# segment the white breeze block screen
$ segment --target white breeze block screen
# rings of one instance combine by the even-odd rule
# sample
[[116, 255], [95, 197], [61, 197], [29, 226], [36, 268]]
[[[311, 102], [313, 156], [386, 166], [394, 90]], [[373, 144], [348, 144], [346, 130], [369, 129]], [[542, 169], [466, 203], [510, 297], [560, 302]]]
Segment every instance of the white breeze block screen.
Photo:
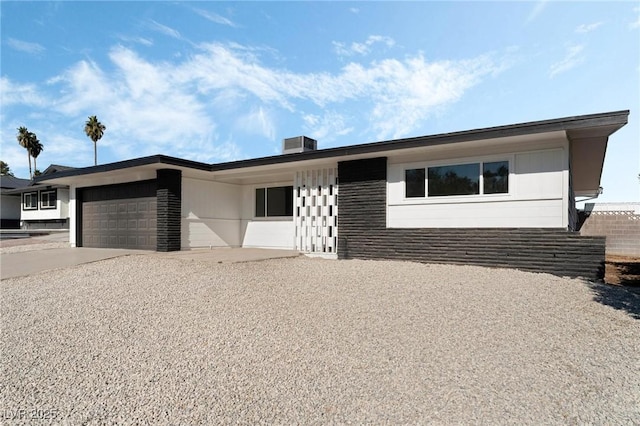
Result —
[[296, 172], [294, 183], [294, 209], [295, 235], [295, 245], [297, 250], [312, 253], [321, 253], [332, 254], [337, 252], [337, 220], [338, 215], [337, 198], [338, 191], [337, 178], [337, 168], [323, 168]]

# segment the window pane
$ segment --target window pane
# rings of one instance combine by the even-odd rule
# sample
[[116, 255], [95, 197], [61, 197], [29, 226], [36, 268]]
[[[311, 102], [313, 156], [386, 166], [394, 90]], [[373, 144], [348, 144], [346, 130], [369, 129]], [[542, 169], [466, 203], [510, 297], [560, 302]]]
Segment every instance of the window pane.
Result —
[[483, 164], [483, 194], [504, 193], [508, 193], [509, 166], [508, 161], [502, 161], [500, 162], [491, 162]]
[[277, 187], [267, 188], [267, 216], [293, 216], [293, 186], [288, 186], [284, 187]]
[[428, 167], [428, 196], [434, 196], [467, 195], [479, 194], [479, 187], [480, 163], [467, 164], [435, 167]]
[[24, 201], [25, 209], [37, 209], [38, 203], [38, 198], [37, 193], [26, 193]]
[[405, 195], [407, 198], [416, 197], [425, 197], [425, 169], [423, 168], [421, 169], [409, 169], [405, 171]]
[[257, 188], [256, 191], [256, 205], [255, 216], [258, 217], [265, 217], [265, 189], [263, 188]]
[[55, 208], [56, 204], [56, 191], [50, 191], [46, 192], [41, 192], [41, 203], [42, 207], [51, 208]]

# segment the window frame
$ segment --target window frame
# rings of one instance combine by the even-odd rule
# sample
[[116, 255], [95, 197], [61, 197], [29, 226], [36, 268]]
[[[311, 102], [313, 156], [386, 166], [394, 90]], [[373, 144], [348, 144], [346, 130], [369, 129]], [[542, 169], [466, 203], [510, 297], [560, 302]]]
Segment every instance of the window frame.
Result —
[[[57, 193], [57, 189], [50, 189], [48, 190], [44, 190], [40, 191], [39, 197], [40, 207], [41, 210], [53, 210], [57, 208], [57, 199], [58, 201]], [[55, 200], [54, 205], [49, 205], [50, 200], [48, 197], [47, 204], [46, 206], [44, 203], [43, 196], [46, 194], [54, 194], [55, 196]]]
[[[31, 211], [40, 209], [39, 208], [39, 195], [38, 191], [29, 191], [31, 192], [27, 192], [23, 193], [22, 208], [22, 210], [27, 211]], [[30, 199], [30, 202], [35, 196], [35, 205], [29, 206], [28, 208], [27, 204], [27, 200], [26, 202], [28, 195]]]
[[[253, 192], [253, 218], [256, 220], [284, 220], [293, 219], [294, 215], [294, 207], [295, 197], [293, 184], [272, 184], [274, 185], [255, 186]], [[290, 188], [291, 200], [291, 204], [288, 208], [292, 211], [290, 215], [269, 215], [269, 198], [268, 196], [269, 190], [274, 188]], [[264, 190], [264, 216], [257, 216], [257, 196], [258, 190]]]
[[[463, 158], [432, 161], [427, 161], [402, 164], [402, 204], [419, 204], [459, 202], [470, 202], [505, 199], [512, 197], [514, 193], [514, 154], [502, 155]], [[430, 196], [429, 191], [428, 168], [434, 167], [466, 165], [469, 164], [479, 164], [479, 169], [478, 194], [458, 195], [446, 195]], [[507, 162], [509, 171], [507, 178], [507, 192], [494, 193], [484, 194], [484, 163]], [[421, 169], [425, 169], [425, 195], [422, 197], [407, 197], [406, 188], [406, 176], [407, 170]]]

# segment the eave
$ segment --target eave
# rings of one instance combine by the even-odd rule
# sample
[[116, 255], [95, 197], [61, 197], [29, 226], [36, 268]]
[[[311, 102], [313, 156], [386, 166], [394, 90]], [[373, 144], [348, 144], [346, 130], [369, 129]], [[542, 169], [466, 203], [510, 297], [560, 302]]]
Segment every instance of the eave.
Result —
[[145, 169], [174, 168], [200, 175], [212, 173], [254, 168], [259, 169], [264, 166], [313, 164], [321, 160], [333, 159], [339, 161], [373, 157], [397, 151], [483, 140], [495, 139], [553, 132], [564, 131], [571, 142], [571, 155], [574, 190], [578, 196], [598, 190], [608, 137], [627, 123], [629, 110], [618, 111], [515, 124], [455, 132], [369, 143], [282, 155], [220, 163], [209, 164], [162, 155], [156, 155], [100, 165], [63, 171], [35, 178], [36, 184], [45, 182], [67, 185], [78, 180], [81, 176], [104, 174], [115, 171], [136, 168]]

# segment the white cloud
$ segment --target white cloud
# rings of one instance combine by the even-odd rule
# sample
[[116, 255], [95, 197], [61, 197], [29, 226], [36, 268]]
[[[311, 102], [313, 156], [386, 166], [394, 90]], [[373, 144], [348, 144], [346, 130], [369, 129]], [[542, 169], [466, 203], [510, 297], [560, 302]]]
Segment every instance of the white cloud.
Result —
[[117, 37], [124, 42], [131, 42], [147, 46], [151, 46], [153, 45], [153, 41], [149, 39], [142, 37], [132, 37], [121, 35]]
[[584, 49], [585, 45], [572, 45], [567, 47], [565, 56], [562, 60], [551, 65], [550, 70], [550, 77], [552, 78], [559, 74], [566, 72], [578, 65], [584, 61], [584, 56], [581, 55]]
[[539, 0], [538, 3], [537, 1], [527, 17], [526, 22], [528, 23], [534, 21], [542, 12], [546, 7], [549, 1], [550, 0]]
[[345, 116], [335, 111], [325, 111], [322, 115], [310, 114], [304, 114], [302, 118], [304, 122], [304, 130], [309, 136], [319, 141], [319, 143], [326, 146], [327, 143], [331, 143], [338, 136], [343, 136], [351, 133], [354, 129], [354, 127], [347, 124], [348, 120]]
[[56, 101], [54, 101], [52, 106], [57, 110], [66, 115], [73, 115], [93, 109], [99, 106], [111, 104], [115, 99], [115, 93], [108, 76], [103, 73], [96, 63], [87, 61], [80, 61], [61, 75], [53, 78], [47, 82], [51, 85], [56, 85], [61, 84], [60, 95]]
[[42, 53], [45, 49], [43, 46], [37, 43], [29, 42], [24, 41], [12, 38], [7, 39], [7, 44], [12, 48], [16, 50], [31, 54], [37, 54]]
[[29, 174], [28, 159], [26, 150], [19, 145], [14, 135], [7, 134], [7, 138], [3, 134], [3, 140], [1, 156], [1, 160], [7, 163], [16, 177], [23, 178], [28, 178]]
[[266, 108], [259, 107], [246, 114], [244, 114], [237, 118], [235, 124], [235, 128], [244, 133], [249, 134], [254, 134], [262, 136], [272, 141], [276, 139], [276, 134], [275, 127], [271, 115]]
[[635, 21], [634, 21], [629, 24], [629, 28], [631, 29], [635, 29], [640, 28], [640, 7], [633, 8], [636, 15]]
[[220, 143], [216, 143], [213, 147], [210, 152], [206, 152], [207, 156], [197, 161], [212, 162], [216, 161], [219, 162], [225, 162], [238, 160], [243, 158], [242, 151], [236, 143], [230, 140], [228, 140]]
[[380, 64], [374, 71], [385, 84], [377, 86], [377, 92], [374, 97], [376, 101], [370, 116], [370, 121], [375, 129], [379, 138], [398, 138], [410, 134], [428, 116], [442, 107], [458, 101], [466, 91], [478, 83], [482, 77], [496, 72], [497, 67], [488, 56], [462, 61], [446, 61], [427, 63], [421, 55], [402, 62], [395, 60], [387, 60]]
[[147, 23], [148, 27], [153, 30], [174, 38], [178, 39], [182, 39], [181, 35], [180, 35], [179, 31], [150, 19]]
[[215, 23], [232, 27], [238, 27], [235, 23], [227, 18], [212, 12], [197, 8], [194, 9], [194, 11], [201, 16], [210, 21]]
[[[147, 83], [161, 88], [166, 84], [183, 89], [182, 97], [193, 87], [200, 97], [192, 100], [194, 104], [206, 102], [235, 105], [258, 102], [266, 106], [273, 105], [292, 112], [297, 111], [297, 102], [311, 102], [321, 109], [333, 105], [332, 109], [346, 101], [361, 102], [368, 114], [352, 119], [369, 121], [368, 127], [375, 130], [377, 137], [399, 137], [410, 133], [431, 113], [439, 107], [456, 101], [469, 89], [485, 77], [504, 69], [505, 65], [494, 62], [490, 56], [484, 56], [465, 61], [453, 61], [427, 62], [421, 54], [402, 60], [390, 59], [365, 65], [350, 63], [338, 73], [298, 73], [264, 66], [256, 55], [248, 49], [234, 48], [220, 44], [200, 45], [201, 51], [173, 68], [170, 64], [154, 65], [164, 70], [162, 79], [155, 79], [153, 70], [140, 71], [140, 78], [147, 78]], [[254, 109], [244, 114], [259, 123], [266, 110]], [[256, 126], [265, 135], [270, 135], [272, 126]], [[341, 129], [347, 129], [353, 126], [345, 122]], [[126, 73], [131, 80], [131, 70]]]
[[183, 87], [171, 76], [172, 64], [152, 64], [142, 59], [131, 50], [118, 46], [111, 50], [109, 56], [117, 71], [108, 75], [94, 63], [85, 61], [80, 62], [60, 76], [51, 80], [51, 84], [59, 86], [62, 95], [52, 106], [63, 115], [75, 117], [80, 121], [95, 113], [108, 129], [100, 142], [102, 146], [111, 149], [121, 158], [134, 157], [161, 153], [170, 149], [179, 151], [190, 157], [189, 152], [194, 153], [208, 148], [202, 144], [215, 127], [201, 102], [190, 87]]
[[361, 11], [360, 10], [359, 8], [358, 8], [353, 7], [349, 8], [349, 11], [352, 13], [357, 14]]
[[[78, 131], [76, 137], [65, 134], [56, 133], [57, 129], [53, 126], [41, 131], [41, 140], [45, 148], [41, 156], [41, 170], [43, 170], [51, 164], [58, 164], [81, 167], [89, 165], [93, 165], [93, 159], [94, 155], [93, 148], [93, 142], [82, 133], [83, 123], [81, 122], [78, 127]], [[98, 161], [100, 161], [100, 155], [104, 145], [101, 139], [98, 143]]]
[[5, 107], [16, 104], [36, 106], [43, 106], [47, 104], [47, 100], [35, 84], [24, 84], [14, 83], [6, 77], [0, 77], [0, 97], [2, 100], [2, 106]]
[[362, 63], [351, 62], [335, 73], [323, 72], [303, 73], [267, 66], [259, 59], [264, 50], [233, 44], [210, 43], [198, 46], [196, 53], [167, 61], [150, 61], [140, 56], [135, 50], [117, 45], [109, 51], [110, 66], [104, 68], [89, 60], [80, 61], [58, 76], [49, 79], [46, 86], [18, 85], [2, 78], [3, 107], [8, 98], [13, 105], [36, 104], [43, 116], [39, 122], [48, 124], [46, 141], [60, 141], [57, 149], [44, 148], [50, 153], [57, 155], [61, 163], [81, 152], [83, 161], [91, 165], [91, 144], [83, 138], [82, 128], [87, 116], [96, 114], [107, 128], [99, 147], [99, 159], [107, 152], [120, 159], [163, 153], [201, 161], [226, 161], [240, 158], [242, 152], [232, 136], [220, 140], [219, 122], [231, 122], [234, 133], [253, 135], [272, 141], [279, 138], [275, 117], [281, 111], [300, 119], [300, 127], [323, 143], [353, 132], [356, 127], [366, 129], [364, 137], [393, 138], [406, 136], [419, 130], [429, 116], [440, 109], [459, 100], [470, 88], [508, 66], [489, 55], [461, 61], [427, 61], [421, 54], [404, 58]]
[[214, 43], [200, 45], [201, 52], [175, 69], [175, 78], [182, 83], [193, 83], [199, 92], [206, 94], [239, 89], [255, 96], [264, 102], [269, 103], [274, 102], [287, 109], [294, 110], [284, 88], [288, 85], [287, 78], [296, 76], [287, 72], [280, 72], [263, 67], [254, 53], [247, 49], [230, 48], [221, 44]]
[[592, 31], [596, 29], [602, 25], [604, 23], [600, 22], [594, 22], [596, 23], [586, 24], [582, 24], [578, 26], [575, 30], [576, 33], [587, 33]]
[[347, 43], [333, 41], [334, 49], [339, 56], [350, 56], [358, 54], [363, 56], [370, 53], [374, 44], [381, 43], [389, 47], [395, 46], [395, 41], [390, 37], [375, 35], [370, 35], [365, 42], [361, 43], [353, 42], [349, 45], [345, 44]]

